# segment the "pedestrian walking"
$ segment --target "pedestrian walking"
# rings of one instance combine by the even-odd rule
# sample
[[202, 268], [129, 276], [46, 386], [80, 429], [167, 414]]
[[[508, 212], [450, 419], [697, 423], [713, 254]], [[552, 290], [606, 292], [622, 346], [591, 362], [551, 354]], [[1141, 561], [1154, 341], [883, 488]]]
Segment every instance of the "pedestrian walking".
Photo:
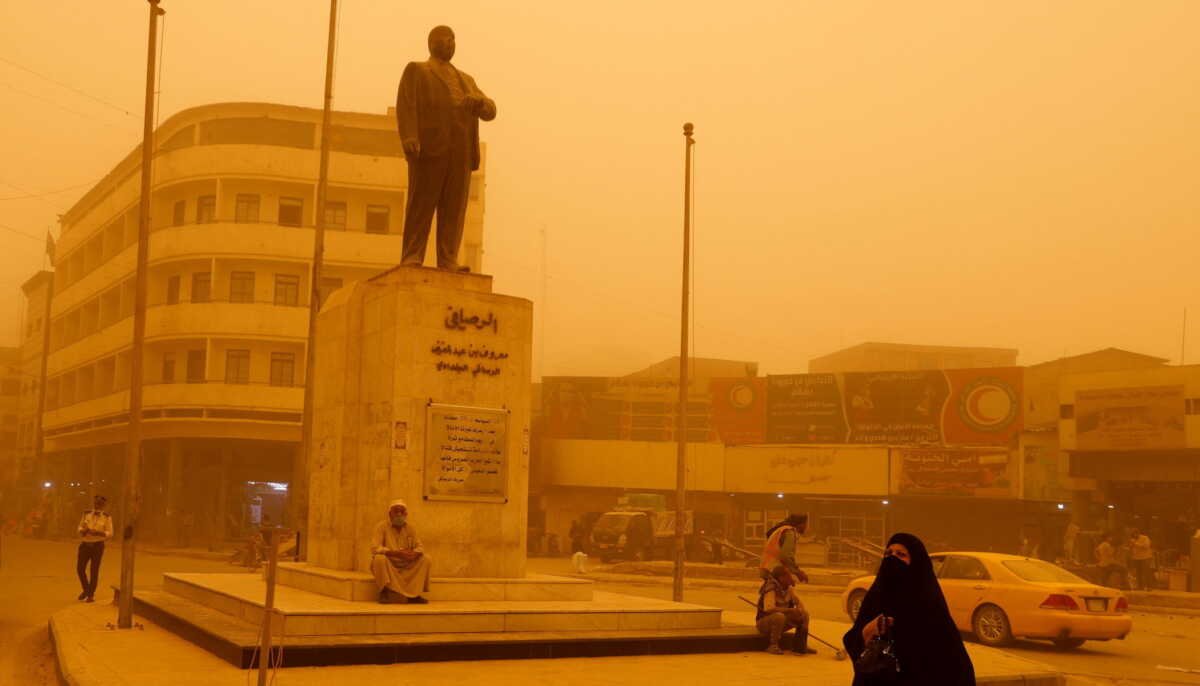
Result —
[[1067, 524], [1064, 535], [1063, 550], [1065, 560], [1069, 563], [1078, 563], [1077, 544], [1081, 528], [1076, 522], [1072, 521]]
[[[77, 560], [77, 574], [83, 589], [77, 599], [94, 603], [94, 595], [97, 587], [99, 570], [105, 547], [105, 541], [112, 537], [113, 530], [111, 516], [103, 509], [108, 501], [103, 495], [96, 495], [93, 502], [94, 509], [85, 511], [79, 524], [78, 532], [82, 539], [78, 547]], [[90, 578], [86, 573], [90, 566]]]
[[1152, 590], [1153, 586], [1153, 547], [1151, 539], [1137, 528], [1131, 532], [1130, 545], [1130, 555], [1131, 565], [1135, 578], [1135, 582], [1139, 590]]
[[[851, 659], [857, 661], [883, 628], [892, 642], [899, 669], [898, 678], [887, 682], [925, 686], [974, 686], [976, 682], [972, 663], [950, 614], [924, 543], [911, 534], [898, 533], [889, 540], [875, 580], [864, 599], [854, 625], [843, 637], [843, 645]], [[870, 686], [872, 677], [856, 672], [853, 686]]]
[[582, 522], [578, 520], [574, 520], [570, 526], [569, 535], [571, 546], [571, 554], [585, 552], [584, 545], [586, 531]]

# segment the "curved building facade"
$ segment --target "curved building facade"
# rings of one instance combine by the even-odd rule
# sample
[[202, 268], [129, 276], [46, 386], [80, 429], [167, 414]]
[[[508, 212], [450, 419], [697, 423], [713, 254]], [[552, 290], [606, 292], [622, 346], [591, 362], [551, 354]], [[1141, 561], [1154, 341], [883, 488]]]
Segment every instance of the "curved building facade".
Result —
[[[279, 522], [295, 452], [299, 445], [322, 111], [257, 102], [201, 106], [176, 114], [158, 128], [155, 139], [144, 371], [144, 520], [148, 537], [188, 544], [240, 535], [266, 514]], [[127, 430], [141, 156], [136, 148], [64, 215], [57, 249], [43, 425], [46, 459], [59, 483], [73, 485], [61, 498], [87, 503], [88, 484], [116, 501]], [[349, 282], [370, 277], [399, 263], [406, 196], [406, 168], [393, 116], [336, 112], [332, 120], [322, 297]], [[478, 273], [481, 269], [484, 167], [473, 175], [461, 260]]]

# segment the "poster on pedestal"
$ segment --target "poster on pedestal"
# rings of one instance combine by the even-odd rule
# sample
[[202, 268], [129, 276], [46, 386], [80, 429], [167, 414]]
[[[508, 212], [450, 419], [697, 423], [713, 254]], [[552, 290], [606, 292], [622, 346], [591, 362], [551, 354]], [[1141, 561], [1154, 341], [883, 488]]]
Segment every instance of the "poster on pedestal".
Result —
[[426, 500], [442, 500], [507, 503], [507, 440], [509, 413], [506, 409], [474, 407], [429, 403], [426, 412], [426, 445], [424, 467], [424, 496]]

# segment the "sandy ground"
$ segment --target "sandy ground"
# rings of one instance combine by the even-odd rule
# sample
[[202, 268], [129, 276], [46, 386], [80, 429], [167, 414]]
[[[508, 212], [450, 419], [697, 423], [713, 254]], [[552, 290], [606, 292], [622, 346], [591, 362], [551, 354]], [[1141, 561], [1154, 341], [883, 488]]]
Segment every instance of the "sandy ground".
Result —
[[[6, 536], [3, 541], [3, 556], [0, 568], [0, 683], [24, 686], [53, 686], [58, 684], [52, 647], [47, 628], [50, 614], [76, 602], [80, 587], [75, 570], [77, 544], [66, 541], [45, 541]], [[214, 571], [229, 572], [239, 569], [223, 562], [146, 554], [138, 556], [135, 568], [135, 584], [156, 584], [163, 571]], [[119, 577], [121, 547], [109, 545], [101, 563], [100, 582], [104, 592], [97, 591], [97, 604], [111, 602], [112, 595], [108, 589]], [[116, 608], [112, 607], [112, 621], [116, 622]]]
[[[65, 541], [40, 541], [6, 536], [0, 573], [0, 682], [32, 686], [51, 686], [57, 683], [52, 649], [46, 625], [52, 612], [76, 603], [79, 587], [74, 568], [76, 544]], [[1012, 654], [1034, 660], [1080, 678], [1075, 683], [1102, 684], [1200, 684], [1200, 675], [1160, 670], [1158, 665], [1200, 670], [1200, 618], [1135, 613], [1135, 632], [1125, 641], [1089, 643], [1077, 651], [1058, 651], [1046, 643], [1021, 642], [1007, 649]], [[144, 554], [138, 556], [136, 574], [138, 586], [156, 586], [163, 571], [228, 572], [239, 570], [224, 562], [185, 557]], [[754, 595], [755, 583], [709, 584], [703, 582], [689, 585], [684, 600], [740, 612], [747, 609], [736, 595]], [[627, 576], [609, 582], [600, 578], [598, 590], [670, 599], [669, 579], [648, 579], [643, 583], [629, 581]], [[806, 593], [805, 604], [816, 619], [844, 621], [839, 595], [827, 593]], [[120, 562], [120, 547], [109, 546], [101, 567], [101, 584], [106, 590], [117, 578]], [[565, 575], [572, 573], [568, 559], [531, 558], [529, 571]], [[97, 593], [98, 603], [111, 601], [111, 592]], [[822, 636], [836, 644], [841, 637]], [[110, 608], [115, 623], [116, 608]]]

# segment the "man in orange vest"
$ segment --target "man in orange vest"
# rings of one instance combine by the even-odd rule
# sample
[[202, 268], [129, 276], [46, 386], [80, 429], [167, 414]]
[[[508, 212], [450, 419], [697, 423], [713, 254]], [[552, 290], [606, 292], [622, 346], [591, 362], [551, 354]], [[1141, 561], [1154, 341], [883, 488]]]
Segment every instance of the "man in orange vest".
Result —
[[808, 578], [805, 572], [798, 568], [795, 559], [795, 548], [798, 537], [805, 533], [807, 526], [807, 515], [792, 513], [784, 520], [768, 531], [767, 540], [764, 546], [759, 572], [764, 581], [771, 579], [772, 570], [781, 565], [794, 576], [799, 583], [808, 583]]

